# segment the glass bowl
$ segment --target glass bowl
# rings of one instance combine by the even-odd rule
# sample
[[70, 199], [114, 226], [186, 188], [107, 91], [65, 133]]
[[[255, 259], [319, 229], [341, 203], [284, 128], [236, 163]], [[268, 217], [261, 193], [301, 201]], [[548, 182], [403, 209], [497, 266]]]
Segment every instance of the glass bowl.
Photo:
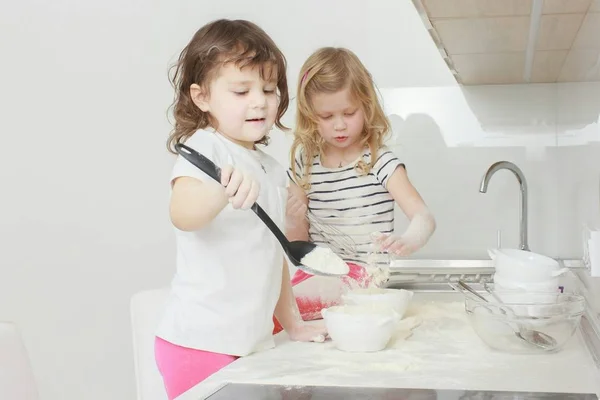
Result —
[[[488, 303], [471, 295], [465, 295], [465, 309], [471, 324], [478, 336], [491, 348], [505, 352], [521, 354], [553, 352], [559, 351], [572, 337], [577, 329], [585, 309], [585, 299], [580, 295], [558, 293], [504, 292], [494, 291], [494, 296], [489, 293], [479, 293], [488, 300]], [[534, 330], [554, 338], [552, 345], [542, 347], [522, 338], [530, 337]], [[498, 303], [497, 298], [501, 299], [503, 304]]]

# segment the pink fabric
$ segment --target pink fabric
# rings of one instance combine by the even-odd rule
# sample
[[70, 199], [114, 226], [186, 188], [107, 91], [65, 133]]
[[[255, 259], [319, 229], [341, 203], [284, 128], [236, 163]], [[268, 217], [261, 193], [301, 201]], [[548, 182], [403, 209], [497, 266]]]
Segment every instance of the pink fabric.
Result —
[[169, 400], [174, 399], [226, 366], [234, 361], [239, 357], [182, 347], [171, 343], [160, 338], [156, 337], [155, 342], [155, 357], [158, 368], [162, 376]]

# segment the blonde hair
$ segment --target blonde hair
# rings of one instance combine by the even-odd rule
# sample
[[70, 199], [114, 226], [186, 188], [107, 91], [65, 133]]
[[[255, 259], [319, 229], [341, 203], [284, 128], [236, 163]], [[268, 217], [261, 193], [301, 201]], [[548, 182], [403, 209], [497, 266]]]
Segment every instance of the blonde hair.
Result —
[[[260, 68], [261, 78], [266, 73], [276, 73], [279, 102], [275, 123], [279, 129], [288, 130], [280, 121], [289, 104], [289, 99], [286, 72], [286, 60], [283, 54], [266, 32], [250, 21], [221, 19], [212, 22], [199, 29], [188, 44], [182, 51], [176, 64], [170, 81], [175, 89], [175, 97], [172, 105], [174, 121], [174, 127], [169, 136], [167, 143], [168, 150], [176, 155], [175, 145], [185, 141], [197, 130], [211, 126], [218, 128], [209, 113], [201, 111], [193, 102], [190, 92], [191, 84], [197, 84], [207, 90], [210, 82], [216, 77], [219, 67], [227, 63], [232, 63], [241, 68], [248, 66]], [[256, 144], [268, 144], [268, 136], [265, 136]]]
[[324, 47], [313, 53], [306, 61], [301, 68], [297, 91], [297, 105], [296, 124], [293, 143], [291, 147], [291, 162], [292, 176], [297, 177], [296, 156], [299, 150], [302, 156], [303, 171], [302, 178], [298, 183], [305, 191], [310, 188], [309, 178], [314, 156], [321, 153], [323, 142], [318, 131], [318, 117], [313, 107], [312, 101], [315, 95], [321, 93], [334, 93], [348, 87], [353, 98], [359, 102], [365, 117], [361, 141], [363, 145], [368, 145], [371, 155], [370, 164], [360, 161], [356, 167], [360, 174], [368, 174], [377, 160], [377, 154], [390, 130], [390, 124], [379, 101], [372, 76], [356, 55], [351, 51], [344, 48]]

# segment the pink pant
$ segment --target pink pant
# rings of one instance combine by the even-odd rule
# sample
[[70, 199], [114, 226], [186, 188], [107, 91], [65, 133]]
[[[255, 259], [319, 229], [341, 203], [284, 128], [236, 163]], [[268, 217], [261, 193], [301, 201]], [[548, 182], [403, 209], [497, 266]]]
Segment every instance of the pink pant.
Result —
[[162, 376], [165, 387], [169, 400], [174, 399], [226, 366], [234, 361], [239, 357], [187, 348], [176, 345], [157, 337], [155, 338], [155, 357], [158, 368]]

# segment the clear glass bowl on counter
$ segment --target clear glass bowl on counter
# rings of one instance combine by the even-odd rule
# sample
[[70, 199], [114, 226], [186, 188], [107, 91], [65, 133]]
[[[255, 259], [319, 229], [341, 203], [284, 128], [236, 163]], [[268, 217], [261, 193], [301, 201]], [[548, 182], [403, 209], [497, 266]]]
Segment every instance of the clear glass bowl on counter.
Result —
[[[578, 327], [585, 308], [585, 299], [581, 296], [573, 294], [553, 293], [499, 292], [493, 291], [504, 303], [500, 304], [491, 294], [484, 292], [480, 294], [489, 301], [487, 303], [470, 295], [465, 296], [465, 309], [471, 324], [478, 336], [491, 348], [505, 352], [521, 354], [555, 352], [560, 350], [573, 336]], [[514, 332], [524, 332], [534, 330], [550, 336], [556, 341], [555, 345], [549, 348], [543, 348], [528, 342]]]

